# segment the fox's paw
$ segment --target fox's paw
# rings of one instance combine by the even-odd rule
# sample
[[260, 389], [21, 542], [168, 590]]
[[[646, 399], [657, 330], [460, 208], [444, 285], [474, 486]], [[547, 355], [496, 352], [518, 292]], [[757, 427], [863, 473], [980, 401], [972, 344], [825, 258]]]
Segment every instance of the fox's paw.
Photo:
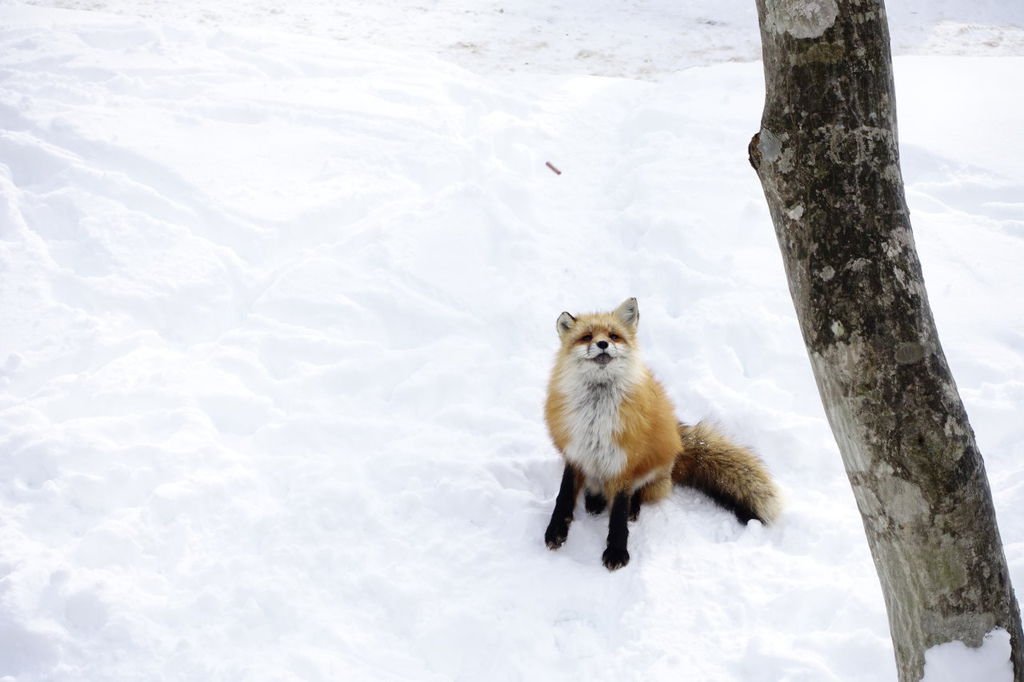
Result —
[[605, 567], [610, 571], [616, 570], [627, 565], [630, 559], [628, 550], [609, 547], [605, 549], [602, 556], [602, 560]]
[[552, 550], [558, 549], [566, 540], [568, 533], [568, 524], [564, 523], [559, 523], [552, 521], [549, 525], [545, 533], [545, 542], [548, 548]]
[[599, 493], [591, 493], [587, 490], [585, 493], [585, 508], [587, 512], [593, 515], [599, 514], [605, 510], [607, 503], [607, 501], [603, 494]]

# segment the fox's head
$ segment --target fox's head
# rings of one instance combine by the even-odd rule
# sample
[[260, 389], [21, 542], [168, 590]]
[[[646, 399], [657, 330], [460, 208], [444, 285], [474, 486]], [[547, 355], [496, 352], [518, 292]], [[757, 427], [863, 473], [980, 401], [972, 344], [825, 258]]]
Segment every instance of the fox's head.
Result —
[[557, 318], [556, 326], [561, 342], [559, 362], [563, 371], [579, 372], [592, 381], [603, 382], [632, 375], [640, 359], [636, 344], [636, 334], [639, 317], [638, 304], [636, 298], [629, 298], [610, 313], [593, 313], [574, 316], [565, 311]]

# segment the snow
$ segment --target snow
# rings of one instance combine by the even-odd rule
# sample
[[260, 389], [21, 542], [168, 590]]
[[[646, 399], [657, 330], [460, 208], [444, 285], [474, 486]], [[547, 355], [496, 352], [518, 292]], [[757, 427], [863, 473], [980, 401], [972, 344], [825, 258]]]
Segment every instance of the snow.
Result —
[[[759, 125], [763, 91], [754, 3], [418, 3], [70, 2], [0, 6], [0, 678], [6, 682], [125, 680], [630, 679], [877, 681], [895, 678], [884, 607], [857, 511], [809, 369], [760, 186], [746, 162], [746, 144]], [[1024, 426], [1024, 313], [1017, 295], [1024, 285], [1024, 142], [1016, 130], [1024, 83], [1024, 8], [1012, 3], [947, 1], [891, 7], [903, 166], [917, 243], [943, 344], [986, 460], [1012, 577], [1024, 586]], [[779, 524], [742, 526], [698, 494], [678, 491], [631, 527], [631, 565], [610, 575], [600, 563], [607, 521], [580, 513], [563, 548], [551, 553], [542, 541], [561, 471], [541, 421], [558, 313], [612, 308], [629, 295], [639, 297], [643, 353], [688, 421], [708, 416], [761, 453], [787, 495]]]
[[1011, 650], [1010, 635], [1005, 629], [997, 628], [986, 635], [980, 648], [972, 648], [959, 641], [949, 642], [929, 648], [925, 653], [925, 671], [921, 682], [958, 682], [975, 679], [993, 682], [1013, 682], [1013, 667], [1010, 661]]

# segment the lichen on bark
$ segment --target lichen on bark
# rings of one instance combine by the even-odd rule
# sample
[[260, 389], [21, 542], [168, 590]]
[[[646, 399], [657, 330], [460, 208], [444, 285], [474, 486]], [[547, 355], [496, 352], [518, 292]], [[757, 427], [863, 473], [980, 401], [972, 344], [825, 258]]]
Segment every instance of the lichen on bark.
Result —
[[838, 13], [838, 8], [835, 0], [771, 0], [767, 3], [768, 11], [768, 29], [780, 33], [788, 33], [796, 38], [810, 38], [819, 36], [833, 24]]

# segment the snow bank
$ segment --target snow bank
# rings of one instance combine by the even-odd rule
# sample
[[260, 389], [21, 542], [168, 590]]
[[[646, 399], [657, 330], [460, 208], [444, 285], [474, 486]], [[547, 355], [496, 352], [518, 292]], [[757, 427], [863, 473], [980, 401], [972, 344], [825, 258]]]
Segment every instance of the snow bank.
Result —
[[[555, 3], [545, 0], [474, 0], [393, 0], [371, 3], [340, 3], [330, 0], [275, 3], [256, 0], [141, 2], [134, 0], [33, 0], [32, 4], [120, 14], [162, 24], [212, 28], [272, 30], [314, 36], [370, 50], [385, 49], [435, 55], [473, 71], [497, 76], [514, 72], [573, 75], [582, 74], [659, 80], [666, 74], [695, 66], [760, 59], [761, 51], [755, 0], [646, 0], [640, 3], [617, 0], [577, 0]], [[904, 0], [887, 4], [894, 54], [1018, 56], [1024, 53], [1024, 4], [1002, 0]], [[822, 2], [822, 17], [827, 19], [830, 2]]]
[[988, 682], [1013, 682], [1013, 668], [1010, 658], [1011, 653], [1010, 636], [1006, 630], [999, 628], [986, 635], [981, 647], [975, 648], [968, 647], [959, 641], [950, 642], [929, 648], [925, 653], [925, 671], [921, 682], [961, 682], [965, 680], [984, 680]]

